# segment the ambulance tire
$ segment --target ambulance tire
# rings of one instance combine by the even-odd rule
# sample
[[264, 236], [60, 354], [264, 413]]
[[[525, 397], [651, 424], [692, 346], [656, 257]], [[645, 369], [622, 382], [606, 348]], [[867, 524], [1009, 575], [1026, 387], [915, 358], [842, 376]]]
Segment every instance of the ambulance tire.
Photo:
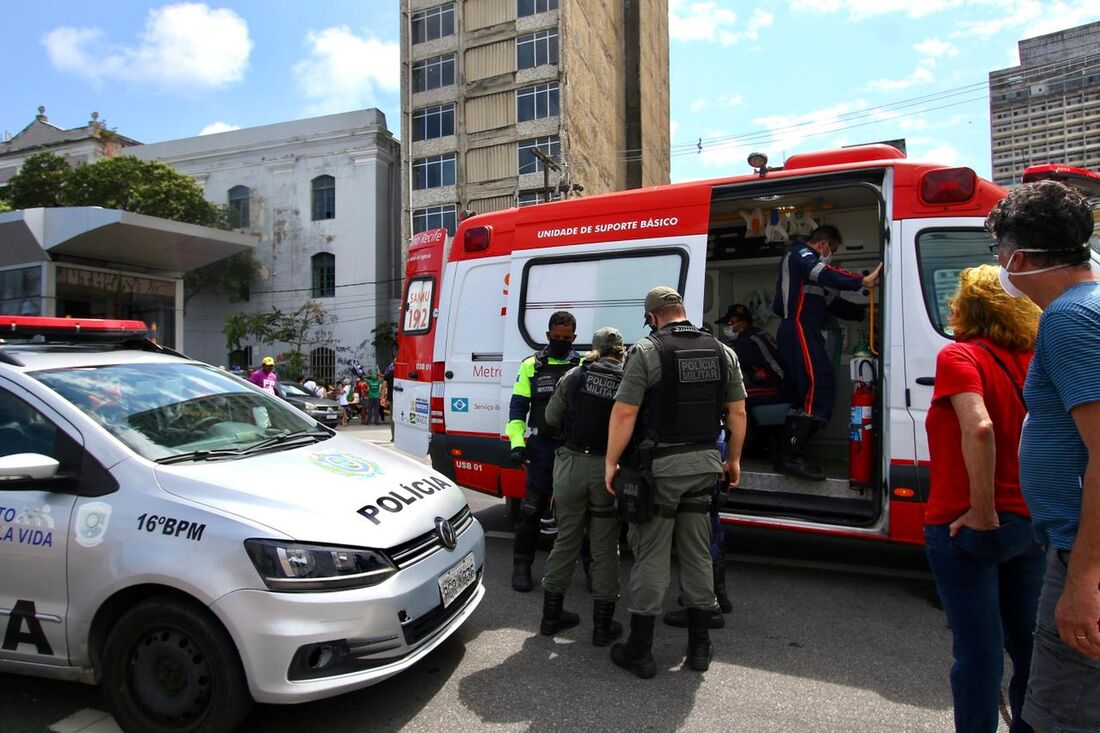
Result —
[[122, 730], [155, 733], [212, 733], [235, 730], [250, 712], [253, 703], [236, 648], [224, 629], [207, 611], [196, 605], [165, 596], [145, 600], [127, 611], [114, 625], [104, 646], [102, 684], [107, 706]]

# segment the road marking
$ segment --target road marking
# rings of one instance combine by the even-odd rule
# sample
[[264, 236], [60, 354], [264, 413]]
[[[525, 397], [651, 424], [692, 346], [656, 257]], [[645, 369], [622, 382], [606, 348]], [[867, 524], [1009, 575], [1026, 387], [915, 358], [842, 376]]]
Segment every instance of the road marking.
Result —
[[[892, 568], [810, 560], [803, 560], [757, 556], [740, 554], [727, 554], [727, 558], [740, 562], [757, 565], [767, 565], [805, 569], [817, 569], [838, 572], [894, 578], [906, 578], [924, 580], [933, 580], [931, 572], [898, 568]], [[514, 533], [503, 531], [485, 531], [485, 538], [514, 540]]]
[[82, 709], [62, 720], [50, 725], [48, 729], [54, 733], [121, 733], [121, 730], [109, 713], [93, 709]]

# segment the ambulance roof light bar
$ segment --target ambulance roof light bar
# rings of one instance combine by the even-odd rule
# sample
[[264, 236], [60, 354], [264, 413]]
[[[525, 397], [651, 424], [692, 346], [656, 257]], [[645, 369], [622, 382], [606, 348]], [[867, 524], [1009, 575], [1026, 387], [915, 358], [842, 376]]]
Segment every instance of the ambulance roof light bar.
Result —
[[1058, 181], [1075, 188], [1087, 197], [1093, 199], [1100, 198], [1100, 174], [1087, 169], [1058, 164], [1031, 165], [1023, 172], [1022, 183], [1028, 183], [1048, 179]]

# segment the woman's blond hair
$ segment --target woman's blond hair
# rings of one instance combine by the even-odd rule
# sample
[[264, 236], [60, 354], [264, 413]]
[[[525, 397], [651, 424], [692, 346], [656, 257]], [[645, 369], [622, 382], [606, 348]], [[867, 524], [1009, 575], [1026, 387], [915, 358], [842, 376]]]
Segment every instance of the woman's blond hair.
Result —
[[1005, 291], [999, 282], [999, 268], [991, 265], [982, 265], [977, 267], [967, 268], [961, 272], [959, 290], [949, 302], [951, 310], [950, 323], [957, 341], [985, 338], [1005, 348], [1020, 351], [1029, 351], [1034, 349], [1041, 309], [1028, 298], [1015, 298]]

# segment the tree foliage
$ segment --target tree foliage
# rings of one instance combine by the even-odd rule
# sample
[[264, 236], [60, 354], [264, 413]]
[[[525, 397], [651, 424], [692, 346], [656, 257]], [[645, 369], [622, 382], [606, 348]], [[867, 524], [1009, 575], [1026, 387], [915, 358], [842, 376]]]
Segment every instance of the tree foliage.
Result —
[[313, 345], [331, 340], [331, 335], [324, 327], [336, 319], [312, 299], [293, 311], [284, 311], [273, 306], [270, 311], [262, 313], [238, 313], [229, 317], [223, 330], [228, 351], [240, 350], [242, 340], [252, 338], [269, 346], [279, 343], [286, 344], [292, 348], [284, 354], [283, 371], [286, 378], [297, 380], [302, 376], [304, 363], [304, 350]]
[[394, 321], [379, 322], [371, 331], [372, 336], [371, 343], [375, 350], [376, 359], [380, 367], [384, 368], [395, 355], [397, 346], [398, 323]]
[[[4, 194], [12, 208], [75, 206], [98, 206], [215, 228], [228, 229], [228, 208], [205, 200], [202, 187], [192, 178], [161, 162], [140, 160], [132, 156], [118, 156], [70, 167], [63, 157], [48, 152], [34, 155], [27, 159], [19, 172], [9, 182]], [[239, 295], [245, 293], [252, 277], [259, 269], [259, 263], [249, 250], [185, 274], [185, 303], [200, 292]]]

